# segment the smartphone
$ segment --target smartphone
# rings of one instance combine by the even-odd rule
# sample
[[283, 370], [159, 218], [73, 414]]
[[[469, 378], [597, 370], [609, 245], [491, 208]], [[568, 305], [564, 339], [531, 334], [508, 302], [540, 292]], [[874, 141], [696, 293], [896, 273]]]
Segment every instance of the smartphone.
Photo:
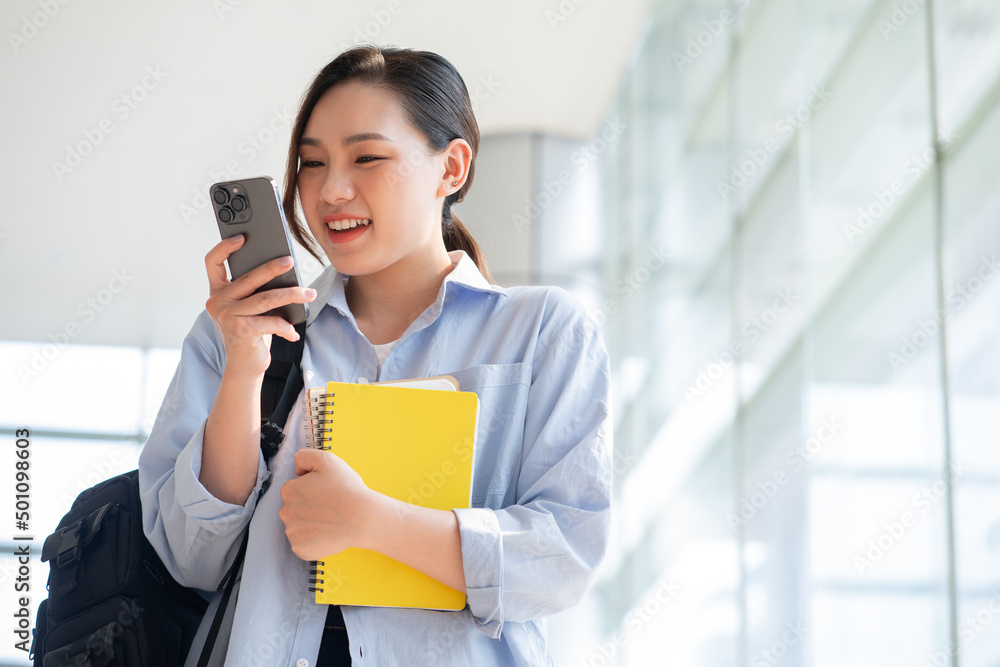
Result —
[[[225, 239], [242, 233], [245, 238], [243, 245], [228, 257], [230, 276], [234, 279], [271, 260], [288, 255], [293, 256], [292, 243], [280, 196], [274, 180], [267, 176], [216, 183], [210, 186], [209, 195], [221, 235]], [[279, 315], [292, 324], [297, 324], [306, 320], [308, 313], [307, 304], [293, 303], [268, 311], [266, 315]], [[295, 262], [290, 270], [274, 278], [256, 290], [255, 293], [277, 288], [299, 286], [301, 282]]]

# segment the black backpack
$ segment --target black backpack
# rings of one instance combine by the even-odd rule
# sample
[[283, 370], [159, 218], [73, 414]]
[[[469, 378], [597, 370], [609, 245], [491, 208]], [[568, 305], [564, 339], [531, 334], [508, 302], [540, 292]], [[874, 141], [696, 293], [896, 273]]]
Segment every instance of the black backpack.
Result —
[[[143, 533], [137, 469], [97, 484], [79, 495], [54, 532], [44, 542], [41, 560], [49, 563], [48, 598], [39, 604], [31, 652], [34, 667], [179, 667], [183, 665], [209, 602], [203, 594], [176, 583]], [[294, 344], [274, 335], [271, 348], [271, 364], [266, 371], [261, 396], [261, 449], [268, 462], [284, 438], [281, 428], [303, 386], [299, 364], [304, 344], [305, 323], [295, 326], [301, 338]], [[210, 656], [245, 555], [248, 533], [245, 529], [242, 545], [232, 566], [218, 587], [223, 597], [202, 652], [200, 664], [206, 664]]]

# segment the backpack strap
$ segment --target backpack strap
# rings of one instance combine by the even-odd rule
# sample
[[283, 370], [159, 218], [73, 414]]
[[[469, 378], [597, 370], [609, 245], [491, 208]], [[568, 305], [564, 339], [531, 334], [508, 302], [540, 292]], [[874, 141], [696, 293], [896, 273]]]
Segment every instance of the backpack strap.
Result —
[[299, 365], [304, 347], [306, 322], [294, 326], [300, 338], [294, 343], [277, 336], [272, 336], [270, 364], [264, 375], [261, 393], [261, 448], [266, 462], [274, 455], [285, 437], [282, 429], [304, 384]]
[[[304, 347], [306, 322], [294, 325], [300, 339], [293, 343], [278, 336], [273, 336], [270, 350], [271, 362], [265, 373], [261, 393], [261, 449], [266, 462], [270, 461], [285, 438], [282, 425], [286, 422], [296, 400], [304, 385], [301, 369], [299, 365]], [[220, 631], [223, 619], [234, 590], [237, 577], [244, 561], [248, 543], [249, 527], [244, 532], [242, 542], [233, 563], [223, 578], [217, 590], [224, 591], [201, 652], [197, 667], [207, 667]], [[261, 494], [267, 489], [264, 485]]]
[[233, 565], [225, 576], [218, 590], [223, 590], [223, 586], [225, 587], [223, 595], [202, 648], [197, 667], [207, 667], [212, 655], [216, 641], [218, 637], [224, 617], [234, 590], [237, 577], [237, 572], [241, 567], [244, 560], [248, 543], [249, 530], [245, 530], [242, 541]]

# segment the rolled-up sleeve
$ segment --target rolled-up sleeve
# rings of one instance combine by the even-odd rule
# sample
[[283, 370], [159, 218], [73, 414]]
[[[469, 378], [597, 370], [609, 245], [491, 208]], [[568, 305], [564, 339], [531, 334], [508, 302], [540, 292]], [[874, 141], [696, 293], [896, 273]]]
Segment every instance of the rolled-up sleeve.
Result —
[[609, 536], [612, 487], [612, 423], [610, 405], [610, 372], [607, 352], [594, 323], [567, 293], [556, 291], [552, 309], [538, 337], [532, 364], [532, 380], [527, 399], [520, 470], [516, 482], [516, 503], [498, 510], [480, 508], [456, 509], [462, 543], [463, 564], [469, 608], [481, 631], [498, 639], [505, 622], [523, 622], [556, 613], [577, 604], [589, 588], [606, 551]]
[[139, 476], [144, 532], [173, 577], [186, 586], [214, 591], [235, 557], [242, 532], [250, 520], [263, 483], [270, 474], [260, 453], [256, 483], [244, 505], [231, 504], [214, 497], [199, 481], [206, 421], [221, 381], [222, 352], [215, 328], [207, 313], [203, 312], [184, 341], [181, 358], [139, 460]]

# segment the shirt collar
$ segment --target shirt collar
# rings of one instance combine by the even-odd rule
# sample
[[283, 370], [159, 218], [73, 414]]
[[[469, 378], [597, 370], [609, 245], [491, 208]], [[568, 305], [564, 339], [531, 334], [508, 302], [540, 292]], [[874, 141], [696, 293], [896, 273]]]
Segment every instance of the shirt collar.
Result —
[[[448, 253], [454, 267], [445, 278], [439, 290], [433, 309], [439, 312], [443, 300], [449, 299], [456, 288], [466, 289], [490, 294], [507, 295], [506, 290], [498, 285], [491, 285], [484, 277], [475, 263], [464, 250], [455, 250]], [[349, 277], [340, 273], [332, 266], [328, 266], [323, 272], [311, 285], [317, 292], [317, 297], [310, 306], [307, 322], [307, 326], [311, 325], [322, 309], [328, 305], [338, 310], [342, 315], [353, 318], [346, 301], [345, 284]]]

